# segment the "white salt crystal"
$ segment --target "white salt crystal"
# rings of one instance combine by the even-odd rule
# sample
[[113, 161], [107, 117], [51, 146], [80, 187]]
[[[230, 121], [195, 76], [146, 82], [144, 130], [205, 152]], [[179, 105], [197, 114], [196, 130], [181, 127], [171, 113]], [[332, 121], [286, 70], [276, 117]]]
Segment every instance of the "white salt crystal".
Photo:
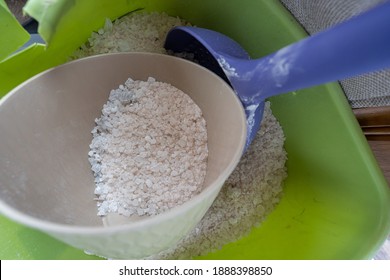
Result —
[[145, 183], [148, 187], [152, 187], [153, 184], [151, 180], [149, 179], [148, 178], [145, 182]]

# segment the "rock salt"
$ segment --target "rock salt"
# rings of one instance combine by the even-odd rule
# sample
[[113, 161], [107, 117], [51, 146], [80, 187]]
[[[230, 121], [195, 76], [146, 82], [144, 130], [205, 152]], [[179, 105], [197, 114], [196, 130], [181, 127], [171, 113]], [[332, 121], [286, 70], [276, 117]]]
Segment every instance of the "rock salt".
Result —
[[[92, 130], [93, 138], [88, 155], [96, 180], [96, 187], [95, 192], [98, 202], [98, 215], [104, 216], [112, 211], [126, 216], [137, 215], [156, 215], [183, 203], [201, 191], [206, 171], [208, 150], [206, 123], [199, 108], [190, 97], [178, 89], [166, 83], [158, 82], [151, 78], [146, 81], [134, 81], [130, 79], [117, 89], [111, 91], [108, 102], [104, 105], [101, 118], [96, 119], [96, 127]], [[170, 110], [164, 110], [168, 105]]]
[[133, 12], [116, 20], [112, 23], [109, 19], [106, 20], [104, 28], [92, 34], [87, 43], [74, 53], [72, 58], [76, 59], [92, 55], [107, 53], [138, 51], [145, 52], [161, 53], [165, 54], [164, 44], [166, 35], [171, 28], [177, 26], [188, 25], [188, 23], [177, 17], [173, 17], [163, 13], [155, 13]]

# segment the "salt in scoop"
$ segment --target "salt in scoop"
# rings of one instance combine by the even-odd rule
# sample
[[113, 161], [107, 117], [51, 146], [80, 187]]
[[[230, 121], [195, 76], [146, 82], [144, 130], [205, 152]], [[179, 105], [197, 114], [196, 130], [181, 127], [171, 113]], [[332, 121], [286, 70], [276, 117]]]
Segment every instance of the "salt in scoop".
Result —
[[365, 73], [390, 67], [390, 3], [386, 2], [369, 11], [331, 28], [285, 47], [265, 57], [258, 59], [251, 59], [245, 50], [236, 42], [230, 38], [215, 31], [201, 28], [182, 26], [174, 28], [168, 33], [164, 47], [176, 53], [192, 53], [197, 62], [216, 73], [231, 85], [240, 99], [245, 109], [247, 118], [247, 135], [246, 148], [250, 144], [259, 128], [261, 122], [265, 100], [272, 96], [354, 76]]

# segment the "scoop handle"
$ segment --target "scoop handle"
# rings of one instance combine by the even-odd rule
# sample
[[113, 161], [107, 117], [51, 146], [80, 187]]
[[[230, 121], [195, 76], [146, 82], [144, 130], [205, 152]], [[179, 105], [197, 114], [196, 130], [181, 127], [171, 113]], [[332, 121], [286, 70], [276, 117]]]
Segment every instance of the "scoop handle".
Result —
[[240, 73], [239, 77], [235, 77], [231, 81], [239, 94], [242, 100], [247, 100], [249, 104], [260, 102], [266, 98], [276, 95], [354, 76], [365, 73], [390, 67], [390, 1], [387, 2], [349, 20], [284, 48], [264, 58], [252, 60], [232, 60], [237, 73]]

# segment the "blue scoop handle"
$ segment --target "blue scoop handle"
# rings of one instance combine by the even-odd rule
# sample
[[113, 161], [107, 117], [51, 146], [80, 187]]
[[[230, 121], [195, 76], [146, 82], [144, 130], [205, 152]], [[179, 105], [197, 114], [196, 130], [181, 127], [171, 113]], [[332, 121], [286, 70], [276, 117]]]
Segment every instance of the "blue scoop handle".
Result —
[[221, 50], [217, 51], [220, 58], [225, 60], [222, 67], [243, 103], [247, 105], [260, 103], [267, 98], [275, 95], [305, 88], [366, 73], [385, 68], [390, 67], [390, 1], [361, 15], [355, 17], [343, 23], [288, 46], [272, 54], [260, 59], [248, 60], [237, 58]]

